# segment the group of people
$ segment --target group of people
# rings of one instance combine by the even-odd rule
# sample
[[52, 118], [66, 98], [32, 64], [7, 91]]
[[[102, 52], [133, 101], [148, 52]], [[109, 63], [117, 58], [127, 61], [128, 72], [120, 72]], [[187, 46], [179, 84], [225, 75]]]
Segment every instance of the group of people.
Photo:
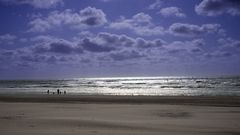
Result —
[[[61, 93], [62, 95], [62, 90], [61, 92], [58, 88], [56, 94], [60, 95]], [[50, 94], [50, 90], [47, 90], [47, 94]], [[63, 91], [64, 96], [66, 93], [66, 91]], [[55, 94], [55, 92], [52, 92], [52, 94]]]

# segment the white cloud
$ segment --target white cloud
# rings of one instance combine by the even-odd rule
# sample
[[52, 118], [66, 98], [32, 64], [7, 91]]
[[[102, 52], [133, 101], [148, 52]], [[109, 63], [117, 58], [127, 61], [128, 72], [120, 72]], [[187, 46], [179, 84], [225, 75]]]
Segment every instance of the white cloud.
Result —
[[187, 16], [182, 12], [182, 10], [180, 8], [176, 7], [165, 7], [167, 8], [162, 8], [158, 13], [166, 17], [172, 17], [170, 16], [175, 17], [182, 17], [180, 18], [185, 17]]
[[104, 2], [110, 2], [115, 0], [98, 0]]
[[0, 0], [2, 2], [4, 2], [10, 4], [16, 4], [20, 5], [25, 4], [30, 5], [36, 8], [50, 8], [55, 7], [59, 5], [63, 5], [63, 3], [64, 5], [63, 0]]
[[198, 36], [203, 34], [212, 33], [218, 33], [220, 29], [220, 24], [204, 24], [200, 26], [192, 24], [179, 23], [176, 23], [172, 24], [169, 28], [169, 33], [170, 33], [176, 36], [184, 36], [189, 37]]
[[[180, 52], [181, 54], [184, 51], [191, 54], [192, 53], [199, 53], [203, 52], [202, 48], [201, 48], [204, 44], [205, 46], [205, 41], [202, 39], [193, 39], [195, 40], [187, 41], [173, 41], [173, 42], [166, 45], [164, 45], [164, 47], [172, 56], [172, 54]], [[185, 53], [184, 55], [186, 55]]]
[[159, 26], [155, 26], [152, 22], [152, 17], [149, 15], [141, 12], [133, 16], [132, 18], [128, 19], [122, 18], [119, 20], [110, 24], [109, 28], [120, 30], [121, 29], [126, 29], [130, 30], [139, 35], [146, 36], [157, 35], [161, 35], [165, 32], [164, 31], [163, 27]]
[[0, 35], [0, 44], [13, 44], [17, 38], [17, 36], [9, 34], [3, 34], [5, 35]]
[[160, 8], [162, 5], [162, 1], [160, 0], [156, 0], [155, 2], [150, 5], [149, 5], [148, 9], [150, 9], [151, 10]]
[[44, 32], [51, 29], [62, 26], [66, 26], [72, 28], [78, 29], [82, 29], [91, 27], [98, 26], [105, 24], [107, 21], [105, 13], [100, 9], [97, 9], [93, 7], [87, 7], [87, 8], [80, 10], [79, 13], [78, 13], [71, 11], [73, 10], [67, 9], [62, 12], [56, 11], [51, 12], [47, 17], [44, 17], [36, 18], [30, 22], [29, 23], [29, 24], [31, 27], [29, 31], [32, 32]]

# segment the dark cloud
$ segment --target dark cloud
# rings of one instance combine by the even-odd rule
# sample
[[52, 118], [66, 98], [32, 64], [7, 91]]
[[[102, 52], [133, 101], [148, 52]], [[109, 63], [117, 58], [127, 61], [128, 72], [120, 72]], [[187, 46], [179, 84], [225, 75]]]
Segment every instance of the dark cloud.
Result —
[[48, 30], [53, 29], [57, 27], [65, 26], [70, 28], [73, 29], [84, 29], [95, 26], [99, 26], [105, 24], [107, 21], [105, 13], [100, 9], [97, 9], [93, 7], [87, 7], [87, 8], [80, 10], [79, 13], [74, 13], [71, 9], [67, 9], [62, 12], [56, 11], [49, 13], [47, 17], [39, 17], [29, 22], [29, 24], [31, 27], [29, 31], [32, 32], [44, 32]]
[[169, 32], [174, 35], [177, 36], [187, 36], [189, 37], [203, 35], [201, 34], [214, 33], [219, 32], [220, 28], [220, 24], [204, 24], [200, 26], [191, 24], [179, 23], [176, 23], [172, 24], [169, 28]]
[[81, 47], [71, 42], [65, 40], [61, 40], [60, 38], [60, 40], [49, 42], [45, 42], [38, 44], [33, 47], [33, 51], [37, 53], [52, 53], [67, 54], [71, 54], [76, 53], [74, 54], [79, 54], [83, 53], [83, 51]]
[[[66, 56], [60, 56], [50, 55], [46, 55], [38, 54], [31, 53], [27, 54], [17, 54], [19, 55], [17, 59], [19, 60], [17, 62], [29, 64], [33, 63], [37, 64], [41, 64], [45, 63], [46, 64], [51, 64], [70, 63], [75, 60], [71, 59], [70, 59]], [[33, 66], [35, 66], [34, 64]]]
[[198, 14], [210, 16], [215, 16], [220, 15], [224, 13], [226, 13], [234, 16], [235, 15], [240, 15], [240, 1], [238, 0], [203, 0], [202, 2], [195, 7], [195, 10]]
[[137, 38], [135, 39], [125, 35], [119, 35], [103, 32], [98, 34], [97, 35], [96, 37], [88, 38], [84, 38], [80, 44], [83, 46], [83, 49], [92, 52], [108, 52], [116, 50], [123, 50], [127, 48], [136, 48], [134, 49], [141, 48], [149, 48], [160, 47], [167, 42], [161, 39], [157, 39], [150, 41], [151, 40], [146, 40], [142, 38]]
[[110, 56], [113, 60], [118, 61], [129, 60], [143, 57], [144, 55], [136, 51], [132, 50], [124, 50], [126, 51], [115, 52], [110, 54]]
[[102, 32], [93, 37], [87, 37], [89, 38], [84, 37], [83, 39], [81, 38], [80, 37], [80, 41], [79, 45], [83, 47], [83, 49], [88, 51], [91, 52], [109, 52], [117, 49], [121, 50], [123, 48], [128, 47], [132, 47], [134, 43], [135, 45], [135, 41], [134, 39], [129, 37], [125, 35], [119, 35], [108, 33]]
[[233, 56], [233, 54], [229, 52], [220, 50], [215, 51], [210, 53], [206, 53], [204, 56], [207, 58], [214, 59], [218, 58], [216, 59], [221, 58], [227, 58]]
[[0, 63], [4, 63], [2, 64], [0, 64], [0, 67], [3, 67], [5, 62], [5, 64], [11, 62], [15, 54], [14, 51], [6, 50], [1, 50], [0, 48]]
[[94, 42], [93, 43], [90, 39], [86, 38], [84, 40], [83, 38], [81, 45], [83, 46], [83, 50], [84, 49], [91, 52], [109, 52], [115, 49], [114, 47], [100, 45], [100, 44]]
[[38, 63], [46, 61], [47, 57], [46, 59], [46, 56], [36, 55], [23, 55], [19, 57], [21, 58], [20, 59], [23, 61], [32, 62], [38, 62]]
[[65, 54], [69, 54], [73, 51], [73, 47], [72, 47], [68, 44], [63, 43], [59, 42], [61, 43], [53, 43], [49, 44], [49, 48], [50, 47], [48, 51], [51, 52], [61, 53]]
[[10, 57], [14, 55], [14, 52], [13, 51], [5, 50], [0, 53], [2, 56]]
[[64, 5], [63, 0], [0, 0], [0, 2], [7, 3], [5, 4], [10, 4], [23, 5], [23, 4], [32, 6], [36, 8], [43, 8], [45, 9], [55, 7], [59, 5], [63, 5], [63, 3]]

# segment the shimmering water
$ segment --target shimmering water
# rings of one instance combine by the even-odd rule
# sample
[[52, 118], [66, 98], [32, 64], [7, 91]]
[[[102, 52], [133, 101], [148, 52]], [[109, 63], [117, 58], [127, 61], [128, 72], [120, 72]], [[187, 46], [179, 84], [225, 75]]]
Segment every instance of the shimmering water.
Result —
[[172, 96], [183, 95], [187, 96], [208, 95], [236, 95], [240, 96], [240, 77], [231, 77], [209, 78], [204, 78], [182, 77], [127, 77], [123, 78], [79, 78], [75, 79], [55, 80], [0, 80], [0, 94], [6, 93], [19, 94], [23, 93], [26, 94], [46, 94], [46, 90], [50, 90], [50, 93], [55, 92], [58, 88], [62, 91], [67, 91], [67, 94], [95, 95], [153, 95]]

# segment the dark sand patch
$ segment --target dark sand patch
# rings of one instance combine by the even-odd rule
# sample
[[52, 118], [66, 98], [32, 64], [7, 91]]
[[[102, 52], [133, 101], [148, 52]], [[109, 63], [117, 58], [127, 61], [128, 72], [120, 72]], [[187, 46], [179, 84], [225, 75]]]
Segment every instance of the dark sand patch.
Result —
[[156, 113], [154, 114], [157, 115], [158, 117], [162, 117], [177, 118], [187, 118], [192, 117], [192, 113], [183, 111], [173, 111], [167, 110], [169, 111], [164, 111]]

